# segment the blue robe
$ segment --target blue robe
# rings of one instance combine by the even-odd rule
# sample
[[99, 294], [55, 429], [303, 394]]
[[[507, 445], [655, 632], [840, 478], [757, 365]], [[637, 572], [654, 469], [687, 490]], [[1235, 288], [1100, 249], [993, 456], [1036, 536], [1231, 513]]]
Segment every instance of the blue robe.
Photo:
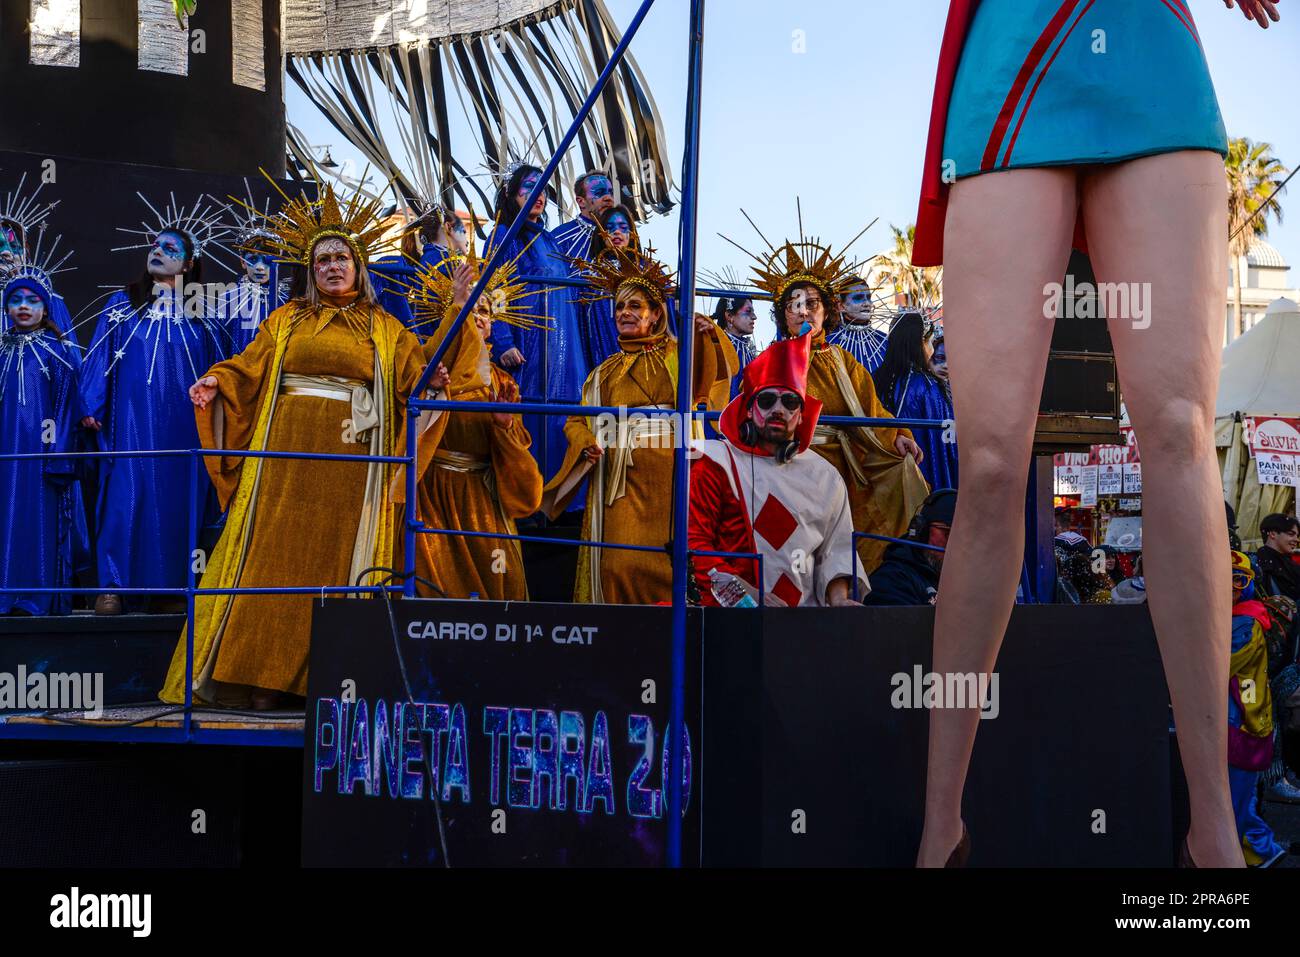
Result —
[[[186, 318], [171, 299], [148, 302], [141, 310], [133, 309], [124, 291], [111, 296], [100, 316], [83, 364], [83, 390], [90, 415], [103, 424], [99, 440], [103, 451], [196, 449], [201, 446], [188, 388], [216, 362], [225, 358], [219, 323], [206, 317]], [[216, 514], [207, 470], [188, 456], [158, 458], [140, 457], [100, 460], [96, 514], [99, 585], [109, 592], [115, 587], [185, 587], [189, 568], [190, 474], [198, 464], [198, 499], [193, 504], [200, 528]]]
[[856, 358], [873, 375], [882, 362], [888, 337], [884, 333], [867, 326], [850, 324], [845, 322], [833, 332], [827, 335], [826, 340], [829, 344], [838, 345]]
[[397, 319], [408, 329], [412, 329], [415, 323], [413, 311], [410, 306], [408, 287], [414, 283], [414, 270], [401, 256], [389, 256], [367, 264], [378, 305]]
[[[895, 417], [902, 419], [927, 419], [950, 420], [954, 418], [952, 402], [946, 385], [939, 379], [927, 373], [912, 371], [896, 384], [893, 404]], [[925, 457], [919, 468], [932, 489], [957, 488], [958, 474], [958, 456], [956, 442], [946, 443], [942, 439], [945, 430], [936, 428], [913, 429], [914, 439]]]
[[224, 321], [226, 334], [222, 344], [231, 356], [242, 353], [255, 337], [261, 324], [271, 312], [285, 304], [289, 297], [289, 281], [279, 279], [277, 267], [272, 264], [270, 278], [266, 284], [258, 285], [243, 276], [223, 300], [221, 317]]
[[[608, 357], [620, 351], [617, 330], [613, 322], [613, 302], [607, 298], [589, 301], [590, 290], [569, 287], [570, 298], [578, 315], [584, 361], [589, 369], [595, 369]], [[589, 260], [597, 224], [583, 215], [560, 225], [551, 234], [560, 255]], [[583, 275], [570, 265], [569, 276], [574, 279], [583, 279]]]
[[[0, 586], [55, 587], [72, 585], [78, 556], [88, 554], [89, 547], [74, 459], [0, 460]], [[7, 330], [0, 338], [0, 453], [76, 452], [80, 402], [74, 351], [48, 329], [25, 333]], [[0, 616], [19, 610], [35, 615], [66, 614], [72, 609], [70, 595], [0, 593]]]
[[757, 351], [753, 342], [752, 336], [739, 336], [724, 330], [735, 350], [739, 361], [739, 367], [737, 373], [732, 379], [730, 391], [730, 398], [734, 399], [739, 393], [741, 389], [743, 374], [746, 366], [757, 357]]
[[[570, 287], [552, 287], [547, 292], [544, 284], [529, 284], [532, 293], [521, 298], [514, 307], [520, 312], [547, 319], [548, 330], [521, 327], [503, 322], [494, 322], [491, 333], [493, 357], [497, 364], [507, 351], [517, 347], [526, 360], [522, 366], [506, 370], [518, 381], [523, 401], [581, 402], [581, 390], [589, 371], [583, 352], [578, 314]], [[506, 262], [519, 257], [516, 267], [520, 275], [569, 278], [571, 269], [558, 257], [554, 239], [542, 226], [526, 222], [514, 243], [505, 250]], [[563, 461], [568, 445], [564, 432], [565, 416], [525, 415], [524, 425], [533, 438], [532, 451], [544, 479], [552, 478]], [[497, 226], [489, 240], [489, 249], [505, 234], [507, 227]]]

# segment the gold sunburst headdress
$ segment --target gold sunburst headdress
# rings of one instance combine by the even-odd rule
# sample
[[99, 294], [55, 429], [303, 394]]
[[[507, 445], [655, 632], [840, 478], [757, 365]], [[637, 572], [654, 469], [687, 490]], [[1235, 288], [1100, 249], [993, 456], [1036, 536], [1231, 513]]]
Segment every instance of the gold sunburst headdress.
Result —
[[[481, 274], [484, 263], [476, 254], [473, 225], [474, 214], [470, 208], [469, 246], [465, 255], [453, 254], [434, 264], [411, 260], [416, 267], [414, 282], [406, 286], [415, 318], [415, 328], [429, 333], [439, 325], [452, 301], [455, 271], [464, 263], [469, 262], [476, 282]], [[531, 246], [531, 242], [523, 246], [517, 256], [500, 264], [491, 277], [480, 298], [488, 303], [493, 319], [521, 327], [548, 330], [547, 317], [537, 315], [519, 307], [520, 301], [530, 295], [554, 291], [552, 286], [536, 291], [520, 278], [518, 263]]]
[[673, 275], [654, 257], [654, 247], [647, 246], [644, 252], [629, 247], [608, 247], [603, 255], [592, 261], [576, 257], [562, 257], [592, 284], [582, 298], [587, 301], [616, 297], [618, 290], [624, 285], [630, 284], [643, 288], [654, 302], [665, 308], [675, 289]]
[[[355, 191], [341, 204], [332, 185], [315, 179], [318, 199], [312, 200], [304, 192], [292, 198], [263, 170], [263, 174], [285, 201], [277, 213], [269, 214], [234, 196], [229, 197], [253, 215], [245, 225], [249, 240], [239, 248], [268, 254], [280, 262], [310, 266], [312, 249], [322, 239], [337, 238], [347, 243], [360, 266], [368, 263], [372, 251], [388, 228], [381, 220], [380, 213], [383, 203], [379, 198], [367, 198], [361, 191]], [[247, 229], [253, 220], [264, 222], [265, 230]]]
[[803, 228], [801, 206], [797, 199], [799, 240], [788, 240], [778, 247], [771, 244], [745, 211], [740, 210], [767, 247], [767, 254], [757, 255], [723, 234], [718, 235], [746, 254], [758, 264], [751, 269], [755, 286], [771, 295], [776, 306], [790, 288], [799, 284], [812, 284], [822, 292], [828, 303], [838, 300], [845, 286], [859, 278], [860, 262], [847, 260], [847, 252], [877, 220], [873, 220], [837, 253], [827, 244], [815, 237], [806, 235]]

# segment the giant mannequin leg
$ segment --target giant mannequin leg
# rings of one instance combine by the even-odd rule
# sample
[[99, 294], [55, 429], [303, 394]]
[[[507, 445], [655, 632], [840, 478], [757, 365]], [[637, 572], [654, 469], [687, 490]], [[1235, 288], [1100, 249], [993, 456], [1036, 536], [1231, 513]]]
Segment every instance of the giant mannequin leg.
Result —
[[[933, 671], [940, 673], [991, 672], [1010, 616], [1023, 555], [1025, 491], [1033, 434], [1053, 325], [1044, 315], [1045, 286], [1062, 281], [1067, 266], [1077, 205], [1077, 175], [1073, 169], [1027, 169], [986, 174], [959, 181], [952, 189], [946, 220], [944, 298], [950, 376], [961, 452], [961, 486], [945, 559], [935, 625]], [[978, 719], [978, 710], [935, 709], [930, 714], [925, 826], [917, 865], [942, 867], [961, 835], [961, 798]]]
[[1191, 815], [1188, 849], [1199, 867], [1244, 865], [1235, 830], [1226, 767], [1226, 681], [1229, 663], [1230, 579], [1225, 509], [1212, 438], [1225, 313], [1227, 213], [1222, 159], [1210, 151], [1186, 151], [1148, 157], [1092, 172], [1082, 182], [1089, 250], [1099, 283], [1136, 284], [1149, 298], [1145, 321], [1131, 315], [1108, 318], [1124, 399], [1138, 438], [1143, 460], [1144, 569], [1149, 603], [1174, 709], [1180, 754], [1188, 779]]

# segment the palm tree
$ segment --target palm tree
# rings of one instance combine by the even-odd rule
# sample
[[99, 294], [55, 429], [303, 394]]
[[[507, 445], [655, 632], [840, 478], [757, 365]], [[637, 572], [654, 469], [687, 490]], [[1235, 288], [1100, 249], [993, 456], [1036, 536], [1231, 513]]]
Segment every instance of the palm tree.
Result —
[[892, 225], [893, 245], [889, 251], [877, 255], [870, 264], [876, 279], [883, 281], [886, 286], [892, 286], [894, 293], [904, 295], [907, 305], [929, 310], [936, 308], [942, 299], [942, 267], [917, 267], [912, 264], [912, 254], [915, 231], [915, 223], [902, 228]]
[[1268, 215], [1274, 215], [1282, 223], [1282, 208], [1275, 195], [1288, 171], [1272, 154], [1272, 145], [1265, 142], [1255, 143], [1244, 137], [1231, 139], [1225, 165], [1228, 187], [1229, 240], [1234, 296], [1233, 337], [1242, 334], [1241, 259], [1248, 253], [1253, 239], [1267, 235]]

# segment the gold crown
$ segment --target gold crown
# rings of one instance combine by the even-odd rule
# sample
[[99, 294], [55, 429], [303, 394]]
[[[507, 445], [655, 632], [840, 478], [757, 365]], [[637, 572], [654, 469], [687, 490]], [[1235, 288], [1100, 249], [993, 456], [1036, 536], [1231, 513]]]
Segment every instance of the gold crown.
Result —
[[372, 249], [388, 228], [380, 221], [379, 212], [383, 202], [379, 199], [366, 199], [357, 191], [341, 207], [332, 185], [315, 180], [319, 199], [313, 200], [304, 193], [291, 199], [263, 169], [263, 174], [285, 201], [275, 214], [268, 214], [234, 196], [228, 197], [252, 213], [249, 223], [261, 218], [267, 224], [269, 235], [256, 234], [239, 248], [273, 256], [280, 262], [310, 266], [313, 246], [324, 238], [339, 238], [349, 245], [359, 265], [369, 261]]
[[828, 300], [838, 299], [845, 287], [860, 279], [857, 262], [847, 262], [847, 250], [874, 224], [875, 220], [866, 227], [837, 254], [832, 248], [815, 237], [804, 235], [800, 206], [799, 211], [799, 239], [787, 241], [779, 247], [772, 246], [743, 209], [741, 211], [770, 250], [763, 256], [757, 255], [724, 235], [718, 234], [759, 264], [751, 268], [755, 286], [771, 295], [774, 303], [779, 304], [782, 297], [792, 286], [805, 283], [815, 285]]
[[[415, 328], [431, 332], [442, 320], [447, 308], [452, 301], [455, 270], [464, 263], [469, 262], [476, 282], [481, 273], [483, 264], [476, 254], [473, 228], [474, 216], [472, 206], [470, 212], [469, 246], [466, 255], [450, 255], [434, 265], [411, 260], [416, 267], [414, 282], [407, 287], [415, 319]], [[550, 286], [540, 291], [532, 290], [520, 279], [518, 265], [520, 259], [528, 250], [531, 242], [524, 246], [515, 258], [498, 265], [479, 299], [488, 303], [493, 319], [528, 328], [549, 329], [545, 318], [517, 307], [518, 302], [532, 294], [540, 295], [551, 290]]]
[[587, 301], [616, 296], [620, 287], [629, 283], [643, 288], [653, 300], [663, 307], [674, 290], [673, 276], [654, 256], [654, 248], [648, 246], [644, 253], [629, 247], [609, 246], [606, 255], [594, 261], [573, 257], [562, 257], [590, 282], [591, 287], [582, 298]]

